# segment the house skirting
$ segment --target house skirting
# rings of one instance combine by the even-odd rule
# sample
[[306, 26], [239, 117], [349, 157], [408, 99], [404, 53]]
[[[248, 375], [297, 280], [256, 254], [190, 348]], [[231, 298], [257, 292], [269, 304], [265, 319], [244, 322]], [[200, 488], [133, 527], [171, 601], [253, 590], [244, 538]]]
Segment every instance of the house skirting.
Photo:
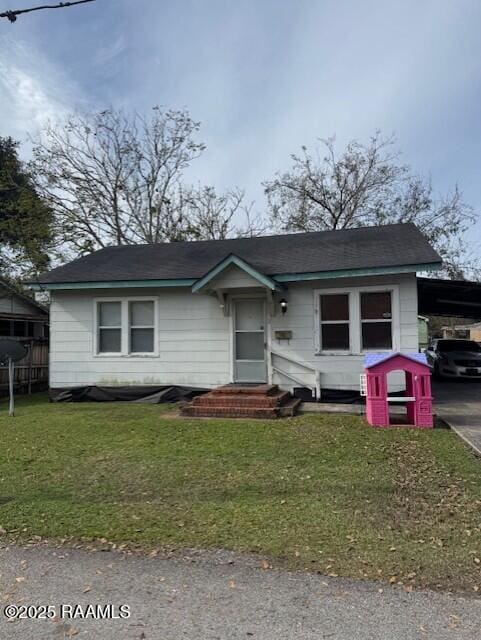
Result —
[[189, 401], [201, 394], [206, 393], [209, 389], [172, 385], [162, 386], [86, 386], [63, 388], [49, 388], [49, 399], [53, 402], [110, 402], [117, 401], [156, 404], [178, 402], [182, 400]]

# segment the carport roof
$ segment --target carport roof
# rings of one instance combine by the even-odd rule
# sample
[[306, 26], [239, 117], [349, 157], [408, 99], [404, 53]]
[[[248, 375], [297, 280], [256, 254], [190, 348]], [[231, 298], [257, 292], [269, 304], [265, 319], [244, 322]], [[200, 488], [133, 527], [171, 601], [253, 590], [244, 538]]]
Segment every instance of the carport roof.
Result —
[[457, 317], [464, 317], [474, 319], [481, 319], [481, 282], [476, 282], [453, 280], [446, 280], [430, 278], [418, 278], [418, 309], [420, 314]]

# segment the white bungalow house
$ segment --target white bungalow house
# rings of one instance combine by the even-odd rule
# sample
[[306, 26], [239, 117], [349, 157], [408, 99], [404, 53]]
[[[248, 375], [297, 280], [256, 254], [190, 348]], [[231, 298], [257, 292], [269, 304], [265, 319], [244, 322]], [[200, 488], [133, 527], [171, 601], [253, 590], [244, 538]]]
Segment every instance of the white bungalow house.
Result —
[[388, 350], [407, 352], [418, 351], [418, 314], [416, 272], [439, 268], [441, 259], [414, 225], [402, 224], [346, 230], [280, 235], [255, 238], [110, 247], [78, 259], [39, 277], [30, 287], [50, 291], [50, 388], [55, 389], [88, 386], [181, 385], [212, 388], [229, 383], [276, 383], [287, 390], [307, 386], [319, 399], [321, 389], [358, 389], [364, 352]]

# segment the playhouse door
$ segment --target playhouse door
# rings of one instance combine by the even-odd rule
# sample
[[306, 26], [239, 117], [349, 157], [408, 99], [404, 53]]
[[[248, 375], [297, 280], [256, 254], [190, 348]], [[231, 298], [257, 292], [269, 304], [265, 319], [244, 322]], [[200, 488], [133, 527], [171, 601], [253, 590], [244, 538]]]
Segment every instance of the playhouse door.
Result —
[[414, 384], [416, 400], [414, 406], [414, 425], [421, 427], [433, 427], [432, 403], [430, 379], [429, 375], [417, 375], [414, 380]]
[[247, 383], [266, 383], [265, 314], [264, 299], [236, 299], [234, 303], [234, 312], [233, 317], [234, 327], [234, 382]]

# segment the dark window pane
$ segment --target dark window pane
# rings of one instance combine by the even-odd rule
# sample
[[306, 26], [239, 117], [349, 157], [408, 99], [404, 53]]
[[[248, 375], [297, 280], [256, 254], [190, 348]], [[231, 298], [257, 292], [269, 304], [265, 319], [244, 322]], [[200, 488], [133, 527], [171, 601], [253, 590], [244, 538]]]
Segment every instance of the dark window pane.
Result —
[[322, 350], [349, 350], [349, 323], [341, 324], [325, 324], [321, 325], [321, 338]]
[[6, 336], [10, 336], [11, 328], [11, 321], [9, 320], [0, 320], [0, 336], [4, 337]]
[[348, 294], [330, 294], [326, 295], [321, 295], [321, 319], [324, 321], [328, 321], [349, 320], [349, 298]]
[[362, 345], [363, 349], [388, 349], [392, 348], [392, 339], [391, 322], [385, 322], [371, 323], [367, 322], [362, 324]]
[[367, 293], [361, 293], [361, 319], [376, 319], [391, 318], [391, 292], [373, 292]]
[[99, 353], [117, 353], [121, 351], [121, 329], [99, 329]]
[[152, 353], [154, 350], [154, 330], [146, 328], [147, 329], [131, 329], [131, 340], [130, 351], [133, 353]]
[[17, 337], [25, 337], [26, 322], [24, 321], [14, 321], [13, 324], [13, 335]]

